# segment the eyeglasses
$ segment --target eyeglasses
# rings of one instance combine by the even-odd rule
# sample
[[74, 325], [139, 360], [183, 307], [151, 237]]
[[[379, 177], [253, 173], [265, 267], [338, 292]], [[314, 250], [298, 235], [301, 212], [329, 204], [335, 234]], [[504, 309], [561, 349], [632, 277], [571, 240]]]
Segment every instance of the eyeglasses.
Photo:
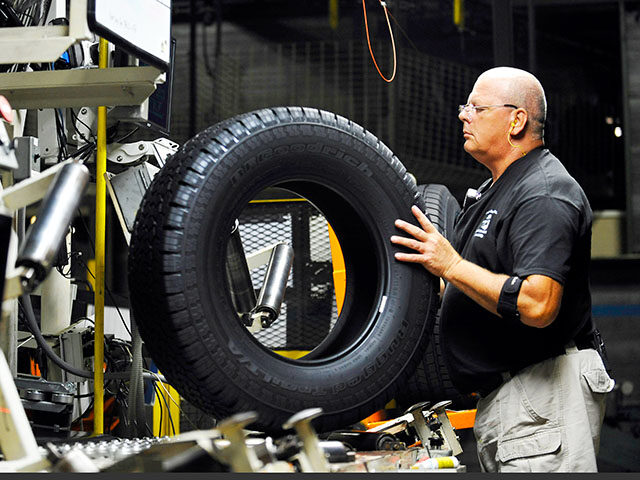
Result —
[[490, 108], [494, 108], [507, 107], [516, 109], [520, 107], [510, 104], [485, 105], [480, 105], [466, 104], [464, 105], [459, 105], [458, 108], [459, 113], [462, 113], [464, 111], [471, 113], [472, 111], [476, 113]]

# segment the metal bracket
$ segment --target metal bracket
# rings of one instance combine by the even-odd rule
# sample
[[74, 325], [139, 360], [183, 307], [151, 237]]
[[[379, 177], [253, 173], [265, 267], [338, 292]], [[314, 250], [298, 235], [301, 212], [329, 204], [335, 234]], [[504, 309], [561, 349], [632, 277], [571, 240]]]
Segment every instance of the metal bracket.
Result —
[[263, 466], [253, 450], [247, 447], [245, 440], [245, 435], [243, 428], [257, 419], [257, 413], [253, 412], [243, 412], [225, 419], [218, 423], [217, 429], [230, 443], [222, 452], [231, 466], [234, 472], [253, 472], [257, 471]]
[[319, 444], [319, 440], [311, 423], [312, 420], [322, 414], [322, 408], [309, 408], [295, 414], [283, 424], [283, 429], [295, 429], [298, 436], [303, 444], [303, 451], [297, 457], [303, 472], [328, 472], [330, 471], [326, 457], [322, 449]]
[[138, 67], [119, 67], [102, 69], [88, 68], [69, 70], [25, 72], [6, 73], [0, 74], [0, 93], [8, 99], [14, 109], [25, 109], [104, 106], [131, 105], [139, 105], [152, 94], [164, 73], [154, 67], [142, 66]]
[[[405, 414], [368, 430], [368, 432], [385, 432], [394, 434], [404, 430], [408, 426], [412, 426], [415, 430], [424, 448], [429, 449], [429, 440], [433, 437], [433, 433], [442, 437], [448, 448], [452, 450], [452, 455], [457, 455], [463, 451], [456, 435], [453, 427], [446, 413], [446, 407], [452, 404], [451, 400], [440, 402], [429, 409], [429, 402], [422, 402], [414, 405], [407, 410]], [[431, 427], [437, 424], [437, 429]]]
[[5, 28], [0, 28], [0, 64], [15, 64], [53, 62], [57, 60], [68, 48], [79, 40], [88, 40], [94, 37], [87, 24], [87, 0], [71, 0], [69, 14], [69, 25], [17, 27]]
[[107, 159], [112, 162], [123, 165], [128, 165], [136, 163], [142, 158], [146, 156], [154, 156], [158, 165], [162, 168], [169, 156], [175, 154], [180, 145], [166, 138], [159, 138], [152, 141], [142, 141], [124, 144], [114, 143], [107, 146]]
[[464, 451], [463, 450], [454, 429], [446, 412], [446, 407], [452, 404], [452, 401], [448, 400], [440, 402], [432, 407], [429, 416], [433, 415], [437, 416], [437, 421], [441, 424], [440, 431], [447, 447], [452, 450], [452, 455], [456, 456]]
[[0, 462], [0, 472], [37, 471], [50, 467], [50, 462], [39, 453], [38, 447], [15, 384], [3, 353], [0, 350], [0, 420], [3, 426], [3, 430], [0, 436], [0, 444], [5, 461]]
[[2, 119], [0, 119], [0, 168], [7, 169], [17, 169], [18, 165], [14, 150], [13, 150], [9, 136], [4, 126]]

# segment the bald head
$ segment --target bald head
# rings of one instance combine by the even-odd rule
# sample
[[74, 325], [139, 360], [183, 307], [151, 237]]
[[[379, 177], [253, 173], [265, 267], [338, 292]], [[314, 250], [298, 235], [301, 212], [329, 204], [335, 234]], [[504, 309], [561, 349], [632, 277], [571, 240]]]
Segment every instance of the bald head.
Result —
[[547, 105], [543, 87], [536, 77], [530, 73], [520, 69], [509, 67], [498, 67], [487, 70], [478, 77], [477, 81], [490, 81], [497, 94], [500, 95], [505, 103], [513, 104], [525, 109], [527, 111], [531, 125], [531, 133], [534, 138], [542, 139], [544, 135], [544, 126], [546, 119], [546, 115]]

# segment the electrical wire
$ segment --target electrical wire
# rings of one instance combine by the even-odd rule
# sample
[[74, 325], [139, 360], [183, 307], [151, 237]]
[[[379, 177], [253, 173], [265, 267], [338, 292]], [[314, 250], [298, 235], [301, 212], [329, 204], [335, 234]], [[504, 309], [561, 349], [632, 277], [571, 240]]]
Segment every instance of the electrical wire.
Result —
[[[42, 334], [38, 326], [29, 295], [24, 293], [20, 298], [21, 302], [19, 303], [25, 315], [25, 322], [28, 329], [44, 352], [49, 359], [59, 367], [68, 372], [79, 377], [92, 379], [94, 375], [93, 372], [80, 369], [66, 362], [55, 353]], [[120, 380], [129, 378], [131, 372], [113, 372], [105, 374], [105, 378], [111, 380]], [[155, 374], [153, 377], [158, 378]]]
[[68, 157], [66, 145], [67, 145], [67, 139], [66, 135], [64, 131], [64, 123], [59, 109], [54, 109], [54, 113], [56, 126], [56, 130], [58, 145], [58, 160], [61, 162], [65, 160]]
[[[173, 428], [173, 424], [172, 417], [169, 404], [168, 404], [167, 400], [160, 389], [160, 387], [165, 391], [167, 396], [178, 409], [180, 412], [180, 408], [179, 406], [172, 397], [169, 391], [159, 379], [153, 371], [147, 371], [152, 375], [158, 379], [157, 381], [153, 383], [154, 388], [157, 397], [161, 397], [166, 406], [168, 417], [170, 420], [174, 434], [175, 436], [175, 429]], [[160, 403], [160, 409], [163, 407]]]
[[[160, 385], [165, 391], [168, 397], [171, 401], [178, 409], [182, 414], [184, 414], [183, 410], [178, 403], [174, 400], [169, 391], [165, 386], [164, 383], [156, 373], [151, 371], [147, 369], [142, 369], [146, 372], [157, 378]], [[184, 415], [188, 422], [196, 429], [198, 428], [191, 420], [187, 415]]]
[[[55, 267], [59, 274], [65, 278], [70, 280], [72, 278], [71, 275], [71, 260], [73, 253], [74, 252], [69, 252], [67, 255], [67, 259], [65, 264], [64, 265], [56, 264]], [[69, 227], [69, 231], [71, 232], [73, 228]], [[68, 267], [68, 269], [65, 273], [65, 267]]]
[[[113, 303], [120, 318], [125, 329], [130, 336], [132, 335], [130, 330], [109, 288], [105, 285], [105, 289], [110, 298]], [[85, 228], [89, 241], [95, 252], [95, 246], [92, 239], [91, 234], [86, 224], [82, 215], [78, 215], [84, 228]], [[95, 276], [88, 265], [83, 259], [81, 255], [79, 255], [76, 257], [85, 268], [91, 277], [95, 280]]]
[[74, 395], [74, 398], [79, 398], [77, 399], [84, 398], [92, 397], [94, 396], [94, 392], [87, 392], [89, 393], [82, 394], [78, 394]]
[[94, 400], [92, 399], [91, 401], [85, 410], [75, 419], [70, 423], [74, 423], [80, 420], [81, 421], [89, 412], [93, 407]]
[[33, 334], [31, 335], [22, 341], [22, 343], [19, 343], [16, 348], [17, 349], [18, 349], [27, 343], [32, 339], [34, 338], [34, 336]]
[[[104, 341], [107, 348], [104, 349], [107, 368], [105, 375], [107, 382], [104, 391], [114, 396], [117, 403], [123, 408], [123, 412], [127, 411], [126, 399], [121, 398], [127, 395], [128, 389], [124, 380], [129, 379], [131, 375], [131, 371], [111, 371], [127, 367], [130, 363], [132, 356], [126, 341], [120, 339], [104, 337]], [[25, 316], [27, 328], [35, 339], [41, 350], [60, 368], [74, 375], [85, 378], [93, 378], [93, 372], [85, 371], [67, 363], [54, 352], [52, 348], [44, 338], [38, 326], [29, 295], [25, 294], [21, 296], [19, 304]], [[73, 396], [77, 398], [92, 397], [91, 406], [78, 418], [82, 419], [93, 405], [95, 397], [95, 392]], [[117, 347], [128, 357], [120, 361], [111, 354]], [[111, 391], [108, 386], [115, 381], [119, 381], [116, 384], [117, 391]], [[155, 374], [146, 376], [161, 381], [160, 376]], [[126, 427], [129, 422], [124, 413], [122, 417]], [[170, 411], [167, 400], [163, 397], [170, 416]], [[152, 434], [151, 430], [145, 422], [145, 429]], [[175, 435], [175, 428], [170, 417], [172, 428]], [[170, 399], [175, 402], [169, 394]]]
[[76, 323], [84, 320], [88, 321], [94, 325], [96, 325], [95, 324], [94, 320], [86, 316], [82, 316], [82, 317], [77, 318], [74, 323]]
[[[70, 112], [73, 119], [72, 125], [77, 134], [87, 143], [97, 143], [97, 139], [90, 126], [85, 123], [84, 121], [79, 118], [72, 108], [69, 108]], [[82, 132], [76, 126], [75, 122], [82, 124], [89, 132], [89, 133], [92, 138], [93, 142], [90, 142]]]
[[[162, 419], [163, 415], [162, 406], [162, 402], [159, 402], [159, 426], [158, 435], [159, 437], [162, 431]], [[156, 385], [154, 381], [153, 386], [156, 397], [157, 398], [160, 396]]]
[[388, 12], [389, 15], [399, 29], [406, 40], [410, 43], [414, 50], [418, 51], [416, 52], [422, 53], [417, 47], [397, 20], [392, 14], [391, 12]]
[[203, 24], [202, 33], [203, 57], [205, 69], [208, 76], [215, 79], [215, 70], [218, 66], [219, 59], [221, 51], [221, 29], [222, 15], [221, 11], [222, 9], [221, 0], [217, 0], [215, 3], [216, 13], [216, 39], [214, 47], [214, 65], [210, 65], [210, 58], [208, 50], [207, 31], [207, 26]]
[[[156, 383], [154, 381], [154, 389], [156, 392], [156, 397], [161, 399], [165, 405], [168, 418], [170, 422], [173, 435], [177, 434], [175, 428], [169, 405], [165, 397], [159, 389]], [[162, 412], [162, 404], [160, 404], [160, 412]], [[161, 425], [162, 425], [160, 422], [159, 432], [160, 434]], [[170, 397], [171, 398], [170, 394], [166, 394]]]
[[138, 126], [131, 131], [126, 134], [122, 137], [113, 141], [112, 143], [120, 143], [122, 142], [134, 134], [138, 131], [140, 127]]
[[[96, 147], [96, 144], [92, 143], [88, 143], [69, 156], [69, 158], [74, 158], [83, 154], [86, 154], [86, 152], [89, 151], [89, 155], [92, 154]], [[88, 155], [84, 155], [86, 156], [81, 158], [84, 159]]]
[[363, 9], [365, 26], [368, 46], [372, 58], [375, 66], [379, 74], [386, 82], [391, 83], [395, 77], [396, 73], [397, 65], [396, 50], [394, 38], [393, 33], [390, 22], [386, 2], [380, 0], [380, 3], [384, 10], [387, 23], [391, 39], [393, 55], [393, 72], [391, 78], [387, 79], [382, 73], [376, 61], [371, 44], [368, 23], [365, 0], [362, 0]]

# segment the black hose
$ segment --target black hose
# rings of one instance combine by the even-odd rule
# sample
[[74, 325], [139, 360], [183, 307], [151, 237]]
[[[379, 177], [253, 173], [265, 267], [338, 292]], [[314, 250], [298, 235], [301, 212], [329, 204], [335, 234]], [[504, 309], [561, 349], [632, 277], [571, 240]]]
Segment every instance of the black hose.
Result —
[[[47, 342], [41, 332], [37, 324], [35, 314], [32, 307], [31, 300], [28, 294], [23, 294], [20, 298], [25, 314], [26, 324], [38, 344], [49, 358], [60, 368], [76, 376], [90, 379], [94, 379], [94, 372], [90, 371], [82, 370], [66, 362], [56, 354], [52, 348]], [[124, 380], [129, 379], [131, 375], [130, 371], [124, 372], [115, 372], [105, 373], [104, 377], [108, 380]], [[142, 373], [145, 378], [157, 379], [154, 375], [146, 373]]]

